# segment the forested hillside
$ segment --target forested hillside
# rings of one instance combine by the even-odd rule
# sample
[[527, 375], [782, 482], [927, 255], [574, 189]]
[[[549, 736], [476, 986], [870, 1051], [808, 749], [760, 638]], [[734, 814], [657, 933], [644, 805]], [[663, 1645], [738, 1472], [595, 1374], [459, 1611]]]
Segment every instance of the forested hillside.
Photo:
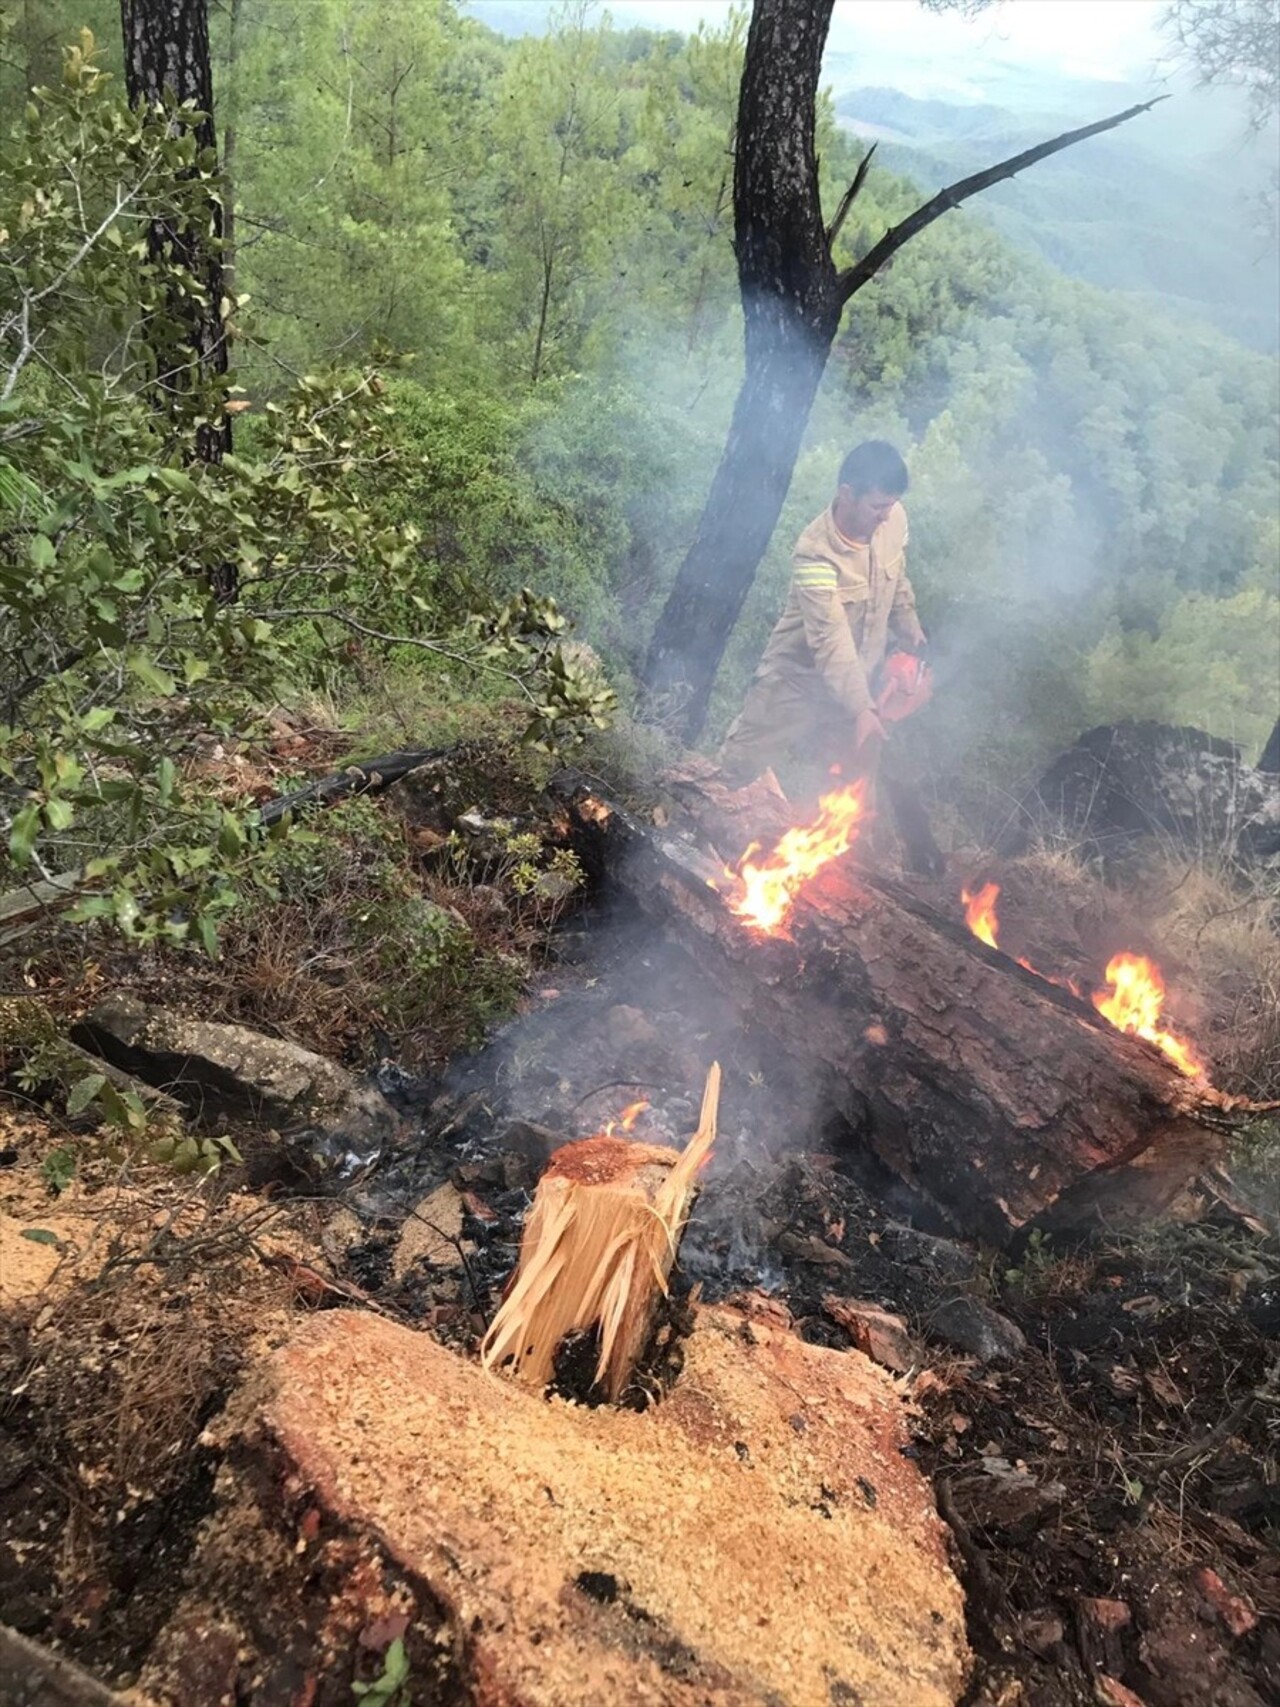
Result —
[[[358, 477], [373, 521], [415, 526], [413, 597], [462, 610], [475, 590], [506, 596], [526, 584], [559, 599], [624, 692], [705, 493], [739, 375], [740, 318], [730, 242], [731, 140], [745, 24], [689, 36], [613, 30], [588, 8], [568, 7], [549, 34], [507, 40], [443, 0], [233, 0], [213, 15], [217, 116], [232, 196], [239, 445], [259, 445], [271, 406], [299, 375], [375, 359], [383, 365], [395, 411], [382, 422], [397, 466]], [[909, 451], [914, 575], [953, 708], [940, 762], [950, 772], [975, 759], [1010, 780], [1083, 725], [1128, 713], [1195, 722], [1258, 747], [1274, 721], [1277, 517], [1275, 362], [1186, 319], [1069, 279], [996, 238], [984, 222], [955, 213], [903, 252], [847, 315], [784, 518], [718, 686], [719, 721], [730, 713], [780, 601], [793, 531], [824, 503], [840, 453], [870, 432], [900, 440]], [[118, 66], [118, 24], [110, 5], [49, 1], [16, 9], [5, 53], [4, 112], [14, 115], [22, 86], [57, 79], [62, 44], [82, 22], [95, 27], [101, 66]], [[875, 167], [839, 242], [855, 258], [918, 198], [911, 183]], [[863, 151], [826, 107], [820, 136], [824, 192], [833, 206]], [[1066, 156], [1083, 173], [1104, 138]], [[383, 591], [362, 589], [374, 629]]]
[[[1154, 113], [1146, 126], [1097, 140], [1085, 154], [1058, 156], [1036, 172], [992, 188], [978, 215], [1021, 248], [1031, 250], [1074, 277], [1154, 298], [1160, 308], [1194, 315], [1256, 347], [1274, 354], [1280, 334], [1275, 307], [1280, 289], [1273, 214], [1268, 198], [1267, 143], [1240, 135], [1194, 159], [1166, 148], [1168, 117]], [[878, 140], [881, 163], [934, 190], [1073, 121], [1060, 110], [1035, 122], [991, 103], [964, 105], [913, 98], [897, 90], [871, 87], [845, 91], [836, 102], [837, 116], [859, 137]], [[1194, 98], [1179, 90], [1172, 110], [1194, 128], [1203, 120]], [[1130, 90], [1105, 86], [1107, 102], [1118, 108], [1130, 102]]]

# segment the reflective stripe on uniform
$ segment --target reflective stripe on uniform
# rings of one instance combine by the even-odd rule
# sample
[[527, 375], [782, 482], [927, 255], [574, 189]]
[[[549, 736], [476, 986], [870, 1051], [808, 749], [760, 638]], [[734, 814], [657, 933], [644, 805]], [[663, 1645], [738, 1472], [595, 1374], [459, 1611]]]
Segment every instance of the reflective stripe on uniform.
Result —
[[834, 589], [837, 584], [837, 572], [832, 565], [820, 562], [796, 564], [793, 576], [794, 582], [797, 587], [819, 589]]

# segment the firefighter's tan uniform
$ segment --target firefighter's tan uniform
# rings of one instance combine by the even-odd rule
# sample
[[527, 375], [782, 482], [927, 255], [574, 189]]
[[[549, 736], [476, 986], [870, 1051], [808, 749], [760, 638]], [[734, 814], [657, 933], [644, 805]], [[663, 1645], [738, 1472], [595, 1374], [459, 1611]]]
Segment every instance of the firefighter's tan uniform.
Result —
[[719, 759], [727, 779], [737, 787], [757, 776], [792, 749], [816, 758], [852, 760], [855, 718], [874, 704], [871, 680], [884, 658], [890, 633], [910, 649], [924, 640], [904, 562], [908, 531], [905, 509], [897, 503], [868, 543], [851, 542], [839, 532], [830, 506], [801, 534], [793, 553], [792, 579], [787, 604], [769, 639], [742, 712], [727, 734]]

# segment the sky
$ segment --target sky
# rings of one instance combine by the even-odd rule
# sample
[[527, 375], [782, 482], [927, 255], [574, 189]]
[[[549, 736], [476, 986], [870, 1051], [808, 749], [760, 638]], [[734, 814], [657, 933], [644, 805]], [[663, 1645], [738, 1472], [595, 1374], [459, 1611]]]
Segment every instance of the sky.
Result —
[[[995, 51], [1006, 62], [1107, 81], [1146, 75], [1162, 54], [1158, 23], [1165, 0], [1004, 0], [971, 20], [960, 15], [924, 16], [916, 0], [836, 0], [831, 45], [869, 49], [876, 60], [898, 54], [916, 57], [920, 53], [922, 31], [927, 31], [930, 56], [939, 61], [951, 52], [962, 55]], [[614, 0], [615, 15], [660, 26], [690, 29], [702, 18], [718, 22], [728, 10], [728, 0]]]

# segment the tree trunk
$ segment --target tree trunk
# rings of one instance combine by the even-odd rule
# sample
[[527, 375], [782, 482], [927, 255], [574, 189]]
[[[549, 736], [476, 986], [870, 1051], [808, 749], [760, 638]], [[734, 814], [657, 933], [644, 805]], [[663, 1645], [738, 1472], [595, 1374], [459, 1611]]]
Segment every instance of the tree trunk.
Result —
[[[173, 292], [167, 312], [180, 330], [170, 347], [160, 351], [161, 387], [175, 411], [181, 398], [228, 371], [228, 345], [222, 311], [224, 285], [221, 251], [223, 220], [221, 202], [212, 195], [207, 199], [207, 217], [199, 224], [163, 219], [153, 221], [148, 234], [149, 251], [156, 262], [181, 265], [198, 287], [191, 294]], [[194, 133], [199, 149], [215, 159], [217, 150], [206, 0], [121, 0], [127, 94], [131, 105], [157, 108], [169, 101], [192, 104], [203, 116]], [[231, 447], [231, 420], [219, 411], [216, 419], [203, 421], [196, 428], [195, 451], [200, 460], [216, 464]], [[222, 597], [234, 596], [234, 582], [216, 589]]]
[[694, 539], [655, 629], [642, 676], [653, 715], [690, 741], [704, 724], [712, 686], [728, 639], [780, 513], [811, 407], [845, 303], [884, 266], [897, 249], [951, 208], [1036, 161], [1147, 110], [1151, 102], [1058, 137], [944, 189], [883, 236], [862, 261], [838, 274], [831, 251], [835, 236], [862, 184], [869, 155], [865, 157], [828, 230], [823, 224], [814, 137], [817, 83], [834, 0], [754, 0], [741, 84], [735, 155], [735, 241], [745, 326], [745, 374], [724, 452]]
[[[222, 244], [223, 294], [234, 304], [236, 294], [237, 244], [236, 217], [236, 155], [238, 143], [238, 126], [236, 120], [239, 105], [236, 74], [239, 53], [242, 0], [231, 0], [228, 24], [226, 82], [224, 93], [230, 97], [231, 114], [224, 127], [223, 144], [223, 167], [224, 187]], [[228, 424], [228, 446], [230, 442], [230, 428]]]
[[1256, 768], [1260, 771], [1270, 774], [1280, 773], [1280, 719], [1278, 719], [1258, 760]]
[[734, 194], [736, 255], [744, 313], [746, 371], [725, 449], [694, 540], [652, 638], [644, 678], [655, 706], [690, 738], [701, 728], [719, 661], [781, 509], [808, 416], [838, 325], [842, 306], [838, 278], [822, 222], [814, 136], [816, 89], [833, 0], [756, 0], [749, 29], [737, 117]]
[[660, 721], [694, 737], [704, 723], [716, 670], [755, 574], [743, 574], [743, 564], [757, 565], [766, 550], [784, 500], [810, 409], [822, 376], [834, 327], [825, 337], [765, 301], [757, 305], [756, 350], [736, 404], [726, 445], [693, 543], [655, 628], [645, 672], [653, 711]]
[[[583, 783], [562, 785], [589, 864], [623, 889], [740, 1008], [745, 1023], [765, 1031], [813, 1087], [813, 1111], [826, 1107], [847, 1117], [878, 1157], [937, 1206], [959, 1231], [1008, 1246], [1029, 1225], [1073, 1224], [1100, 1213], [1149, 1212], [1170, 1200], [1220, 1150], [1225, 1098], [1179, 1074], [1154, 1048], [1114, 1030], [1090, 1004], [978, 941], [959, 918], [944, 917], [896, 883], [836, 861], [805, 886], [784, 932], [764, 936], [744, 925], [717, 891], [722, 865], [672, 833], [653, 834]], [[760, 836], [771, 844], [786, 816], [761, 789], [750, 798], [749, 823], [736, 814], [740, 800], [709, 780], [690, 779], [678, 792], [702, 832], [723, 845]]]

